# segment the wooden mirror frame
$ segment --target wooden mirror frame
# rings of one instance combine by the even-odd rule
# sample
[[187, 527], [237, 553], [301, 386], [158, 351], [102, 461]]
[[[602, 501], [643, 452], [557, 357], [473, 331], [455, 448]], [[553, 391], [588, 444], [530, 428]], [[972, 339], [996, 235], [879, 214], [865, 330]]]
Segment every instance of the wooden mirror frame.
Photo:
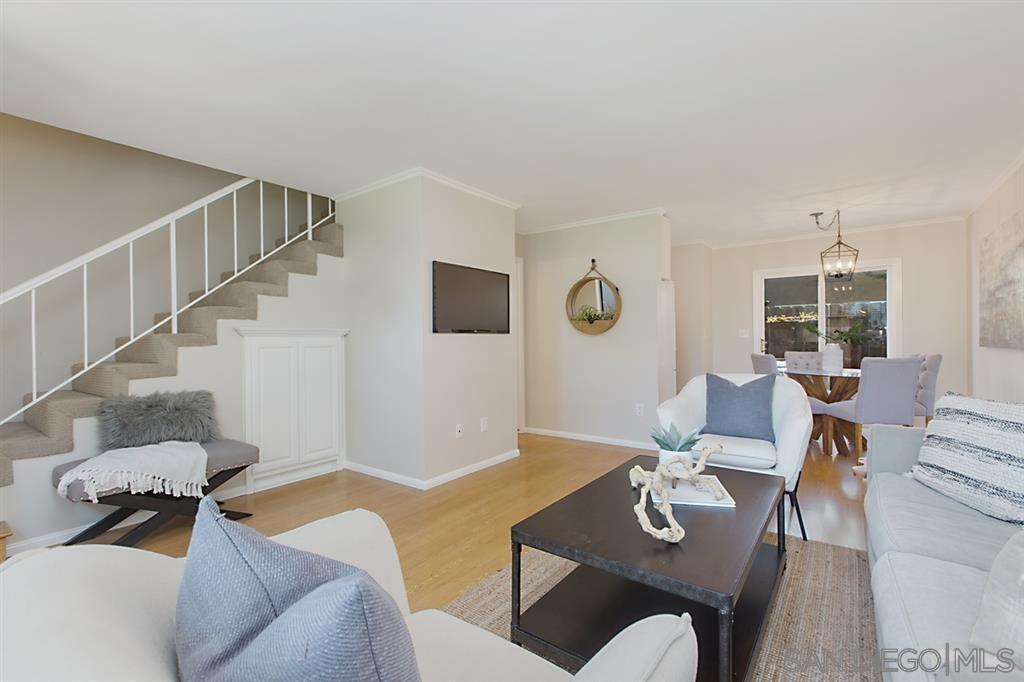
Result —
[[[597, 335], [606, 332], [616, 325], [622, 311], [622, 301], [619, 287], [596, 269], [596, 259], [592, 259], [590, 270], [570, 287], [565, 303], [567, 318], [574, 328], [583, 333], [590, 335]], [[595, 281], [605, 283], [615, 296], [615, 315], [609, 320], [598, 320], [591, 322], [573, 319], [573, 301], [580, 290], [590, 283]]]

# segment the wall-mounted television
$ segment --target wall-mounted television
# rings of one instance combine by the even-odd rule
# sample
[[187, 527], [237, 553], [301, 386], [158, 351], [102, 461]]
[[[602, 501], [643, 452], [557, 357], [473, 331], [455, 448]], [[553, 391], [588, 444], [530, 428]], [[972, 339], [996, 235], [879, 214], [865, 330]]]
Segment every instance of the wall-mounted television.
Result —
[[433, 261], [433, 333], [508, 334], [510, 325], [509, 292], [510, 274], [437, 261]]

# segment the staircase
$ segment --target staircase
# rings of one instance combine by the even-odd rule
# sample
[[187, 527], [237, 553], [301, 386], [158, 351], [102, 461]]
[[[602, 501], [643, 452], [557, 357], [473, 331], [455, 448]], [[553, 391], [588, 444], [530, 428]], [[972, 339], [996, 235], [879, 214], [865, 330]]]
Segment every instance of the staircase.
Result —
[[[252, 320], [258, 317], [258, 296], [287, 296], [290, 274], [316, 275], [318, 255], [343, 257], [342, 227], [333, 221], [332, 201], [327, 202], [328, 213], [314, 223], [311, 194], [307, 193], [307, 221], [296, 235], [277, 239], [273, 249], [250, 255], [248, 268], [236, 263], [236, 270], [221, 273], [219, 285], [189, 293], [189, 302], [171, 312], [154, 315], [153, 326], [141, 334], [117, 338], [114, 351], [98, 361], [75, 364], [67, 381], [41, 395], [35, 390], [24, 397], [24, 407], [0, 422], [0, 488], [13, 484], [13, 461], [70, 452], [73, 448], [73, 419], [95, 416], [99, 404], [106, 397], [128, 393], [131, 380], [177, 375], [178, 348], [217, 344], [217, 321], [223, 319]], [[254, 180], [246, 179], [184, 208], [128, 236], [3, 294], [0, 304], [27, 293], [32, 296], [34, 324], [35, 288], [81, 266], [84, 278], [88, 262], [125, 245], [168, 224], [173, 234], [175, 219], [204, 207]], [[262, 183], [260, 187], [260, 231], [263, 235]], [[35, 386], [35, 333], [33, 328], [33, 382]], [[172, 273], [177, 271], [172, 248]], [[23, 422], [10, 421], [21, 413]], [[204, 246], [204, 258], [208, 260], [208, 248]]]

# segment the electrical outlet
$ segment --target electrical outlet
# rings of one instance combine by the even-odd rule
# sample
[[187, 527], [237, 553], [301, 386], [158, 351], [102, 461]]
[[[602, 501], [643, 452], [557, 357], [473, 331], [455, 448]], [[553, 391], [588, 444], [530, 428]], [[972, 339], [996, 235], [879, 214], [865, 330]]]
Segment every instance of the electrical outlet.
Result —
[[480, 417], [480, 432], [486, 432], [489, 427], [488, 421], [488, 417]]
[[637, 417], [643, 417], [645, 412], [645, 407], [643, 403], [635, 403], [635, 413]]
[[464, 433], [463, 424], [456, 424], [455, 429], [455, 435], [456, 439], [462, 438]]

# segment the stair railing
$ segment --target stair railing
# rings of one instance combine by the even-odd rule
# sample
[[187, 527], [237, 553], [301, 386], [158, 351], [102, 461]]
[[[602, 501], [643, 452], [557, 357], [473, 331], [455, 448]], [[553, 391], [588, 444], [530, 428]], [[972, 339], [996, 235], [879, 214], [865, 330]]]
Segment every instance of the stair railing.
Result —
[[[169, 322], [173, 333], [178, 333], [178, 317], [182, 313], [292, 243], [303, 238], [312, 239], [314, 229], [335, 217], [335, 203], [327, 196], [327, 215], [314, 224], [312, 208], [313, 194], [306, 191], [306, 228], [289, 237], [288, 204], [289, 188], [284, 186], [284, 243], [267, 252], [265, 242], [263, 180], [243, 178], [62, 265], [0, 293], [0, 307], [27, 294], [29, 298], [30, 318], [31, 373], [32, 381], [31, 397], [22, 407], [0, 420], [0, 424], [6, 423], [100, 364], [106, 361], [131, 344]], [[77, 269], [82, 272], [83, 346], [83, 368], [65, 380], [41, 393], [38, 386], [36, 306], [36, 292], [42, 286]], [[129, 316], [130, 333], [128, 341], [94, 361], [89, 362], [89, 331], [88, 272], [90, 263], [125, 246], [128, 248]], [[144, 331], [135, 333], [134, 243], [138, 240], [164, 228], [169, 230], [170, 293], [170, 314]], [[204, 293], [186, 304], [178, 305], [178, 272], [176, 248], [176, 224], [178, 220], [201, 209], [203, 213], [203, 235]], [[232, 195], [232, 222], [234, 253], [233, 275], [211, 288], [209, 277], [209, 232], [208, 211], [210, 204], [229, 195]], [[238, 251], [238, 190], [258, 182], [259, 205], [260, 257], [245, 267], [239, 268]]]

